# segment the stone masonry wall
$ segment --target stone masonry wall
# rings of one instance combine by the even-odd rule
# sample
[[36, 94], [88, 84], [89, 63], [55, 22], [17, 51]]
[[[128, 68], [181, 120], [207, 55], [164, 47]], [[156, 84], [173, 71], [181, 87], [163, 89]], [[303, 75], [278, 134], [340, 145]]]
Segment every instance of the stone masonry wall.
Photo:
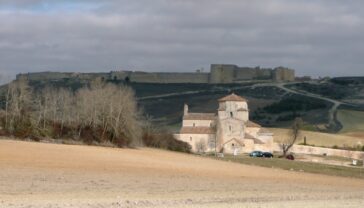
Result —
[[247, 80], [262, 80], [285, 81], [294, 81], [295, 77], [294, 70], [282, 67], [275, 68], [274, 70], [269, 68], [263, 69], [257, 67], [253, 68], [249, 67], [239, 67], [235, 65], [219, 64], [212, 64], [211, 67], [210, 73], [198, 73], [200, 72], [192, 73], [174, 73], [152, 72], [128, 71], [114, 71], [106, 73], [73, 73], [51, 72], [43, 72], [23, 74], [17, 75], [17, 79], [24, 77], [30, 80], [53, 80], [69, 78], [75, 78], [87, 80], [91, 80], [100, 77], [107, 79], [125, 80], [128, 78], [130, 82], [151, 83], [199, 83], [222, 84], [234, 83]]
[[[308, 146], [300, 145], [295, 145], [291, 148], [290, 152], [292, 152], [298, 154], [308, 154], [321, 155], [325, 154], [328, 156], [335, 156], [344, 157], [363, 160], [364, 158], [364, 152], [356, 151], [352, 151], [335, 149], [319, 147]], [[280, 148], [279, 144], [275, 143], [273, 146], [274, 151], [281, 152], [281, 148]]]

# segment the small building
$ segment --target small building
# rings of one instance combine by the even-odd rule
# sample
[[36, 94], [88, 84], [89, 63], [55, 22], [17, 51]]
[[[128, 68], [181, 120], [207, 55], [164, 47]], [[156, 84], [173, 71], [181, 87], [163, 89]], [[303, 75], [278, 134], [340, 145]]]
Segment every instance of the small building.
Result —
[[208, 152], [219, 152], [231, 154], [246, 153], [256, 150], [267, 151], [271, 152], [273, 148], [273, 134], [268, 130], [249, 120], [249, 111], [247, 101], [246, 99], [233, 93], [218, 100], [219, 106], [216, 113], [193, 113], [189, 112], [188, 105], [185, 103], [182, 126], [179, 133], [175, 135], [176, 138], [182, 141], [189, 143], [192, 147], [192, 151], [197, 153]]

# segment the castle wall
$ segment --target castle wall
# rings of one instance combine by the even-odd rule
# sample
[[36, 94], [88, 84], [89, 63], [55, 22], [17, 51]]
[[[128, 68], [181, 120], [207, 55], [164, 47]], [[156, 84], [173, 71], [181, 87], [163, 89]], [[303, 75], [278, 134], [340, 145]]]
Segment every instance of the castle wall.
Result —
[[282, 67], [278, 67], [273, 70], [273, 80], [276, 81], [294, 81], [295, 79], [295, 73], [293, 69], [286, 68]]
[[211, 64], [210, 75], [210, 83], [233, 83], [236, 69], [237, 69], [237, 66], [233, 65]]
[[45, 72], [22, 74], [17, 75], [17, 79], [24, 77], [30, 80], [53, 80], [69, 78], [77, 78], [87, 80], [92, 80], [101, 77], [105, 79], [125, 80], [128, 78], [130, 82], [151, 83], [199, 83], [222, 84], [234, 83], [247, 80], [263, 80], [286, 81], [295, 81], [295, 74], [294, 70], [282, 67], [279, 67], [274, 69], [262, 69], [258, 67], [253, 68], [249, 67], [239, 67], [235, 65], [219, 64], [212, 64], [211, 67], [210, 73], [174, 73], [152, 72], [114, 71], [107, 73], [72, 73], [50, 72]]
[[128, 77], [130, 82], [155, 83], [208, 83], [209, 81], [209, 73], [172, 73], [152, 72], [153, 73], [144, 72], [121, 71], [119, 71], [121, 72], [111, 72], [111, 79], [125, 80]]
[[74, 77], [81, 79], [89, 80], [93, 80], [98, 78], [109, 79], [110, 77], [110, 73], [74, 73], [73, 76]]
[[254, 67], [256, 68], [248, 67], [239, 67], [235, 65], [219, 64], [212, 64], [211, 66], [210, 79], [210, 83], [232, 83], [241, 81], [252, 80], [265, 80], [288, 81], [294, 81], [295, 77], [294, 70], [286, 68], [280, 67], [275, 69]]
[[36, 72], [38, 73], [18, 74], [16, 78], [16, 79], [25, 78], [32, 81], [57, 80], [75, 78], [87, 80], [91, 80], [102, 77], [106, 79], [110, 78], [110, 73], [73, 73], [53, 72]]
[[38, 81], [44, 80], [59, 79], [70, 78], [72, 77], [72, 73], [51, 72], [37, 72], [37, 73], [19, 74], [17, 75], [16, 79], [25, 78], [29, 80]]
[[262, 68], [264, 69], [259, 69], [257, 72], [257, 79], [264, 80], [269, 80], [273, 78], [273, 71], [272, 69], [268, 69]]
[[241, 80], [251, 80], [256, 79], [258, 75], [257, 74], [257, 69], [253, 68], [246, 67], [242, 67], [240, 68], [236, 68], [234, 75], [234, 80], [238, 81]]
[[135, 73], [130, 73], [129, 78], [131, 82], [155, 83], [208, 83], [209, 79], [209, 74], [207, 73], [151, 73], [137, 72], [133, 72]]

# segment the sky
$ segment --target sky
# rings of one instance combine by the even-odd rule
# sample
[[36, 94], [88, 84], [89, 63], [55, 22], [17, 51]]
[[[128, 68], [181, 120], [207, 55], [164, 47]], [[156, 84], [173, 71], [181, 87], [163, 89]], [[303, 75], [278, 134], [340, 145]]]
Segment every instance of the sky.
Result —
[[364, 76], [364, 1], [340, 0], [215, 0], [18, 0], [0, 0], [0, 80], [12, 78], [18, 73], [46, 71], [83, 72], [98, 72], [116, 70], [134, 70], [172, 72], [190, 72], [202, 68], [208, 72], [210, 64], [216, 63], [235, 64], [241, 66], [254, 66], [269, 67], [284, 66], [295, 69], [298, 76], [307, 75], [314, 76]]

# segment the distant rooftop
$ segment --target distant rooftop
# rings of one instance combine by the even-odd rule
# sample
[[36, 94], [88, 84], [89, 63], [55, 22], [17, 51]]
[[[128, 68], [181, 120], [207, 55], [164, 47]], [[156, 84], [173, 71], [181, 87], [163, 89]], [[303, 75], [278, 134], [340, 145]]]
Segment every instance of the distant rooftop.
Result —
[[241, 101], [246, 102], [248, 101], [244, 98], [233, 93], [229, 95], [222, 98], [218, 100], [219, 102], [232, 101]]
[[185, 114], [183, 120], [214, 120], [216, 115], [215, 113], [188, 113], [186, 116]]

